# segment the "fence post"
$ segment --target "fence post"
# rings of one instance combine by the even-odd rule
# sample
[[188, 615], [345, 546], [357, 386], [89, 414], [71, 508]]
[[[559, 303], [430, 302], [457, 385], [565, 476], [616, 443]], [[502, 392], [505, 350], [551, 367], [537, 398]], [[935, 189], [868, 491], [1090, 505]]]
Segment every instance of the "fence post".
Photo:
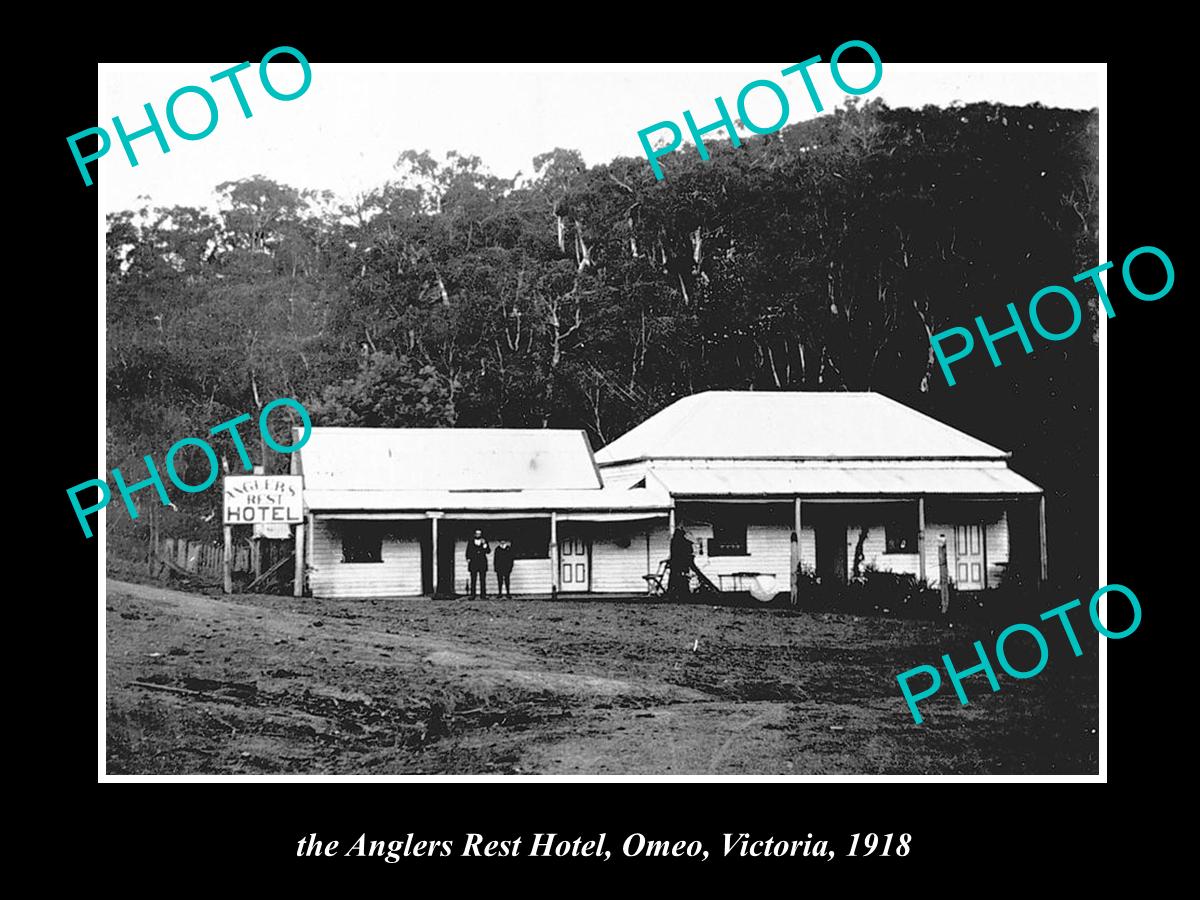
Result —
[[294, 568], [294, 596], [302, 598], [303, 592], [305, 571], [304, 552], [305, 523], [301, 522], [295, 525]]
[[151, 506], [149, 516], [149, 537], [146, 562], [148, 574], [153, 576], [155, 571], [155, 560], [157, 548], [156, 521], [155, 511], [153, 506]]

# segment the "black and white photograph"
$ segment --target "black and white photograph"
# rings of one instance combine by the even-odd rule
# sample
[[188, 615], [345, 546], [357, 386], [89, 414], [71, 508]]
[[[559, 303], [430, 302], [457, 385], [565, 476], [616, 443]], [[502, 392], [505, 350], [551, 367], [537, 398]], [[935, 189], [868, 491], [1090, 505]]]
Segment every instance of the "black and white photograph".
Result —
[[101, 780], [123, 776], [305, 777], [418, 775], [491, 779], [942, 777], [1102, 780], [1102, 629], [1088, 602], [1102, 585], [1102, 334], [1113, 298], [1162, 287], [1163, 257], [1102, 243], [1104, 65], [895, 63], [856, 42], [836, 64], [833, 44], [778, 63], [446, 64], [324, 62], [297, 45], [260, 62], [100, 63], [98, 129], [70, 145], [102, 214], [101, 454], [96, 480], [68, 490], [70, 527], [98, 545], [103, 571]]

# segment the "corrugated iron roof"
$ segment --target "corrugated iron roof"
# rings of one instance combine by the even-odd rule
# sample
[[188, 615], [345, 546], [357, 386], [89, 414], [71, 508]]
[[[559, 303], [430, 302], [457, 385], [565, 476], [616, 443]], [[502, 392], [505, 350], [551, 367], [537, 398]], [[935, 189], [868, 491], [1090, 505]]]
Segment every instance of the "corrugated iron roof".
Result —
[[640, 470], [626, 472], [616, 471], [610, 470], [601, 472], [605, 487], [612, 489], [627, 489], [644, 480], [645, 476], [644, 472]]
[[576, 430], [520, 429], [350, 428], [314, 427], [306, 444], [299, 452], [299, 470], [305, 477], [305, 491], [549, 490], [562, 489], [599, 489], [603, 486], [585, 432]]
[[1003, 466], [924, 468], [884, 466], [845, 468], [805, 466], [793, 469], [748, 467], [702, 468], [653, 468], [649, 473], [677, 497], [765, 496], [892, 495], [912, 497], [921, 494], [1003, 495], [1041, 493], [1040, 487]]
[[876, 392], [756, 392], [711, 391], [682, 398], [595, 453], [599, 465], [639, 459], [721, 459], [967, 458], [1006, 459], [1007, 453]]

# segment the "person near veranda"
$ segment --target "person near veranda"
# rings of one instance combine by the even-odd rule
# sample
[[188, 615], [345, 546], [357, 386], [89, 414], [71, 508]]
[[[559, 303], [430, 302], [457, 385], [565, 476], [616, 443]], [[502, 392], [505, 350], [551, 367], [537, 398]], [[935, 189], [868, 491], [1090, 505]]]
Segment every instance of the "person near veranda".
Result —
[[690, 597], [690, 587], [689, 578], [694, 562], [693, 547], [682, 526], [676, 528], [670, 543], [670, 550], [668, 563], [670, 571], [668, 587], [668, 595], [672, 598], [678, 600], [685, 600]]
[[484, 538], [481, 530], [476, 529], [472, 540], [468, 542], [466, 549], [466, 558], [470, 575], [470, 598], [475, 600], [478, 581], [482, 599], [487, 599], [486, 578], [488, 567], [488, 555], [491, 551], [489, 544]]
[[790, 604], [794, 607], [798, 605], [800, 572], [800, 550], [797, 533], [793, 531], [790, 536]]
[[493, 565], [495, 570], [497, 582], [496, 596], [512, 600], [510, 580], [514, 557], [511, 542], [503, 538], [495, 549], [493, 557]]

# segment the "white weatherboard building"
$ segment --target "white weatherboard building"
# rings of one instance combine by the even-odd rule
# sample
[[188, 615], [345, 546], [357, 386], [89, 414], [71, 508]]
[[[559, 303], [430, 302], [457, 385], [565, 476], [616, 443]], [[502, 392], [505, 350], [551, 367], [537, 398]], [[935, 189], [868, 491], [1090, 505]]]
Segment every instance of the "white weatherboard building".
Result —
[[846, 580], [860, 551], [859, 566], [912, 574], [938, 584], [938, 544], [946, 541], [949, 575], [959, 590], [996, 588], [1023, 559], [1028, 581], [1046, 578], [1044, 499], [1040, 488], [1008, 468], [1009, 454], [877, 393], [709, 392], [682, 398], [593, 455], [584, 432], [571, 430], [314, 428], [306, 445], [292, 457], [293, 473], [303, 475], [308, 524], [305, 558], [308, 588], [317, 597], [392, 597], [463, 593], [466, 580], [465, 541], [479, 527], [492, 544], [509, 538], [517, 557], [512, 577], [514, 595], [646, 595], [649, 575], [659, 574], [675, 524], [683, 525], [696, 549], [696, 566], [722, 591], [788, 592], [792, 532], [798, 533], [801, 565], [825, 579]]

